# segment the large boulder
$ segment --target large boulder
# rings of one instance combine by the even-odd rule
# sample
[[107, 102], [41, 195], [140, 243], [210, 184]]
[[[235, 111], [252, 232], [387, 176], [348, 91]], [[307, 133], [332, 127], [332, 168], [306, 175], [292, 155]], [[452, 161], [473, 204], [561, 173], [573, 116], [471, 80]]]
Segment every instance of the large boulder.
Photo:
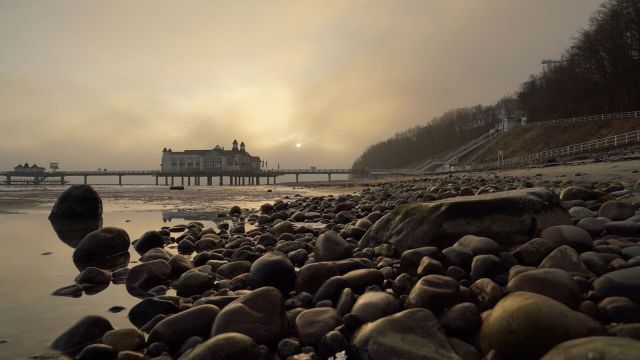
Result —
[[375, 223], [359, 242], [360, 247], [369, 247], [384, 243], [394, 244], [400, 251], [427, 246], [435, 246], [441, 249], [454, 245], [455, 241], [468, 234], [491, 238], [504, 247], [522, 243], [537, 235], [542, 230], [551, 226], [572, 223], [571, 217], [562, 206], [558, 197], [551, 191], [541, 188], [532, 188], [466, 197], [459, 197], [428, 203], [407, 204], [399, 206]]
[[107, 269], [116, 269], [127, 265], [130, 258], [129, 252], [130, 240], [126, 231], [120, 228], [112, 227], [105, 227], [92, 232], [88, 234], [80, 241], [73, 254], [73, 261], [80, 270], [90, 266]]
[[102, 201], [98, 193], [90, 185], [72, 185], [59, 196], [53, 207], [48, 219], [92, 218], [97, 218], [102, 216]]
[[396, 359], [413, 360], [437, 359], [442, 360], [461, 360], [460, 356], [455, 353], [436, 317], [428, 310], [421, 308], [416, 308], [403, 311], [366, 324], [359, 328], [352, 338], [353, 354], [355, 359], [378, 360]]
[[494, 350], [502, 357], [510, 359], [538, 359], [553, 347], [562, 342], [589, 335], [584, 319], [579, 314], [561, 303], [543, 295], [527, 292], [516, 292], [505, 297], [494, 307], [489, 316], [485, 318], [480, 331], [480, 344], [484, 353]]
[[277, 288], [285, 297], [295, 286], [296, 276], [293, 264], [285, 255], [277, 252], [270, 252], [263, 255], [252, 264], [250, 268], [250, 273], [249, 282], [252, 288], [259, 288], [265, 286], [271, 286]]
[[284, 305], [284, 299], [280, 291], [272, 287], [261, 287], [225, 306], [218, 315], [211, 330], [211, 336], [215, 336], [227, 332], [236, 332], [246, 335], [250, 337], [259, 344], [269, 345], [274, 345], [286, 335], [288, 328]]

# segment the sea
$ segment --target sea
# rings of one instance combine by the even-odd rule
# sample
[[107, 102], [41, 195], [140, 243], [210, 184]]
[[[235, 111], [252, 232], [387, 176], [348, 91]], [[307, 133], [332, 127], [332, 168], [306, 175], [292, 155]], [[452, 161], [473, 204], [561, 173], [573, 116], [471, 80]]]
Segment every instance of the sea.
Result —
[[[115, 328], [132, 327], [127, 317], [128, 310], [141, 300], [127, 293], [125, 286], [112, 284], [98, 293], [75, 298], [50, 295], [57, 289], [72, 284], [79, 271], [72, 261], [73, 247], [78, 240], [69, 239], [69, 234], [73, 235], [73, 230], [56, 227], [47, 218], [57, 197], [70, 185], [0, 185], [0, 277], [0, 359], [12, 359], [50, 353], [49, 344], [75, 322], [88, 314], [105, 316]], [[196, 221], [215, 228], [221, 220], [217, 215], [236, 205], [242, 208], [245, 215], [256, 212], [263, 203], [300, 196], [354, 192], [354, 188], [326, 187], [314, 187], [293, 184], [286, 185], [230, 186], [185, 186], [185, 190], [169, 190], [167, 186], [144, 185], [93, 185], [103, 200], [103, 226], [115, 226], [126, 230], [132, 241], [148, 230], [157, 230], [164, 226], [172, 226]], [[139, 256], [131, 247], [129, 267], [136, 266]], [[115, 306], [125, 307], [124, 311], [113, 313], [108, 310]]]

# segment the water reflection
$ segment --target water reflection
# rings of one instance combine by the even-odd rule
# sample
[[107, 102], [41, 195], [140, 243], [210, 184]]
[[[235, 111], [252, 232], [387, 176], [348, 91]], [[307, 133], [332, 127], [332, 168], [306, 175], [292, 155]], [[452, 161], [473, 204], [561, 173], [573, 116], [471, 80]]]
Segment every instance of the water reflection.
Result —
[[80, 272], [88, 267], [96, 267], [101, 269], [113, 271], [119, 269], [123, 268], [128, 266], [130, 259], [130, 254], [128, 251], [117, 254], [101, 258], [85, 258], [73, 257], [74, 264]]
[[180, 219], [190, 221], [199, 221], [203, 220], [210, 221], [217, 223], [217, 224], [225, 222], [232, 218], [220, 216], [220, 212], [210, 211], [163, 211], [162, 214], [162, 219], [164, 223], [170, 222], [174, 219]]
[[53, 229], [56, 233], [59, 239], [67, 245], [73, 248], [76, 248], [80, 241], [88, 234], [102, 227], [103, 221], [102, 217], [90, 218], [79, 220], [51, 219], [50, 222]]

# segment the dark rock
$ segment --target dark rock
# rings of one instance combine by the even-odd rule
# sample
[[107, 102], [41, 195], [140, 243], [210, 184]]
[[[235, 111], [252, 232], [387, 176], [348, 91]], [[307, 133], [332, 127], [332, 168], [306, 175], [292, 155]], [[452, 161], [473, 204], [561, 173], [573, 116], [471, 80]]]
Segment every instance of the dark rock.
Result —
[[511, 253], [518, 261], [521, 265], [532, 266], [538, 266], [543, 259], [562, 243], [557, 240], [541, 238], [534, 238], [519, 246]]
[[629, 297], [633, 301], [640, 304], [640, 266], [633, 267], [610, 272], [598, 278], [593, 284], [594, 291], [600, 298], [615, 296]]
[[317, 346], [324, 335], [340, 324], [340, 318], [334, 308], [324, 307], [320, 308], [309, 309], [302, 312], [296, 317], [295, 324], [295, 328], [302, 345], [310, 345]]
[[288, 221], [283, 221], [273, 226], [270, 232], [274, 235], [272, 236], [278, 237], [284, 233], [288, 233], [293, 234], [294, 232], [294, 224]]
[[514, 277], [507, 286], [506, 290], [509, 292], [525, 291], [535, 293], [549, 297], [565, 305], [574, 309], [578, 306], [581, 300], [581, 295], [579, 287], [571, 275], [567, 272], [560, 269], [550, 268], [548, 269], [537, 269], [525, 272]]
[[281, 359], [285, 359], [289, 358], [289, 357], [299, 353], [301, 351], [301, 347], [299, 342], [297, 339], [285, 338], [278, 343], [277, 352]]
[[460, 247], [448, 247], [442, 251], [443, 260], [447, 264], [451, 265], [456, 266], [463, 269], [470, 269], [471, 264], [473, 259], [473, 253], [468, 248]]
[[93, 344], [84, 348], [77, 357], [77, 360], [114, 360], [118, 354], [117, 351], [110, 346], [103, 344]]
[[419, 266], [420, 262], [424, 256], [428, 256], [436, 259], [440, 257], [440, 251], [438, 248], [432, 246], [417, 248], [406, 251], [402, 253], [400, 262], [400, 266], [399, 271], [403, 273], [408, 273], [411, 275], [416, 275], [418, 266]]
[[102, 216], [102, 201], [98, 193], [90, 185], [72, 185], [59, 196], [52, 209], [48, 219], [73, 218], [97, 218]]
[[62, 219], [58, 218], [50, 219], [51, 224], [59, 239], [70, 247], [75, 248], [86, 235], [102, 227], [103, 222], [103, 218], [100, 216], [93, 218], [84, 218], [78, 219], [74, 218], [68, 219], [64, 218]]
[[304, 265], [299, 271], [296, 281], [296, 292], [307, 292], [314, 295], [316, 292], [325, 281], [334, 276], [338, 275], [338, 271], [336, 265], [331, 262], [320, 262]]
[[602, 300], [598, 305], [598, 309], [606, 321], [606, 323], [640, 323], [640, 305], [633, 302], [625, 297], [609, 297]]
[[488, 278], [482, 278], [472, 284], [469, 288], [476, 298], [478, 302], [477, 303], [479, 307], [482, 311], [490, 309], [494, 307], [502, 297], [503, 293], [502, 288], [490, 279]]
[[212, 288], [215, 278], [196, 269], [192, 269], [182, 274], [178, 280], [172, 285], [180, 295], [186, 296], [199, 295]]
[[50, 347], [53, 349], [72, 354], [76, 353], [89, 344], [99, 341], [105, 333], [113, 329], [113, 328], [109, 321], [103, 317], [99, 316], [86, 316], [74, 324], [62, 334], [54, 340]]
[[421, 260], [417, 270], [417, 275], [421, 277], [424, 276], [434, 274], [444, 274], [444, 267], [439, 261], [425, 255]]
[[442, 249], [450, 246], [461, 237], [470, 233], [480, 236], [485, 236], [495, 240], [503, 247], [521, 243], [536, 235], [541, 230], [551, 226], [571, 223], [571, 219], [555, 194], [547, 189], [537, 188], [474, 196], [455, 198], [429, 203], [409, 204], [399, 206], [379, 220], [365, 235], [359, 243], [360, 247], [369, 247], [384, 243], [391, 243], [401, 251], [426, 246], [435, 246]]
[[216, 270], [216, 274], [223, 277], [227, 279], [231, 279], [237, 276], [245, 273], [249, 273], [252, 263], [249, 261], [236, 261], [234, 262], [227, 263], [221, 266]]
[[322, 234], [317, 238], [314, 251], [314, 258], [318, 261], [330, 261], [346, 259], [352, 257], [352, 251], [348, 243], [336, 233], [332, 231], [329, 231]]
[[330, 300], [336, 304], [341, 293], [344, 289], [348, 287], [347, 281], [341, 276], [334, 276], [324, 282], [315, 294], [313, 300], [313, 305], [323, 300]]
[[576, 226], [568, 225], [560, 225], [556, 226], [550, 227], [542, 231], [540, 235], [543, 238], [548, 239], [558, 244], [570, 246], [579, 252], [589, 251], [593, 249], [593, 241], [591, 235], [583, 229]]
[[130, 256], [128, 252], [130, 241], [128, 234], [123, 229], [112, 227], [106, 227], [90, 233], [83, 238], [76, 248], [73, 254], [73, 261], [80, 270], [92, 266], [105, 269], [115, 269], [125, 267], [128, 263]]
[[131, 328], [126, 328], [122, 329], [118, 329], [109, 331], [102, 336], [102, 343], [111, 346], [116, 352], [131, 350], [138, 350], [143, 348], [145, 344], [145, 336], [140, 330]]
[[412, 289], [407, 300], [406, 308], [414, 308], [421, 307], [431, 310], [435, 312], [439, 312], [445, 308], [454, 304], [458, 301], [458, 297], [459, 287], [456, 281], [448, 277], [440, 275], [428, 275], [420, 279]]
[[167, 251], [162, 248], [152, 248], [147, 251], [141, 256], [140, 261], [141, 262], [147, 262], [155, 260], [163, 260], [167, 262], [171, 259], [171, 254]]
[[475, 256], [472, 262], [470, 274], [473, 282], [481, 278], [492, 278], [499, 274], [502, 270], [502, 264], [500, 258], [494, 255], [479, 255]]
[[51, 294], [54, 296], [64, 296], [76, 298], [81, 297], [83, 293], [83, 287], [77, 284], [67, 286], [63, 287], [56, 290]]
[[167, 261], [161, 260], [154, 260], [148, 262], [139, 264], [130, 269], [129, 273], [128, 273], [126, 282], [127, 288], [130, 292], [136, 292], [137, 290], [141, 290], [145, 291], [155, 286], [165, 283], [170, 278], [171, 272], [171, 267]]
[[248, 336], [238, 333], [231, 332], [214, 336], [196, 347], [191, 351], [183, 355], [179, 360], [257, 360], [261, 358], [261, 354], [259, 346]]
[[129, 320], [137, 327], [141, 327], [158, 315], [162, 314], [166, 315], [178, 313], [179, 309], [177, 305], [170, 301], [153, 298], [148, 298], [143, 300], [139, 303], [132, 307], [128, 314]]
[[472, 334], [480, 328], [481, 322], [480, 313], [476, 305], [468, 302], [465, 302], [454, 305], [445, 312], [440, 321], [441, 325], [449, 336], [464, 336]]
[[183, 255], [178, 254], [171, 257], [169, 261], [169, 266], [170, 264], [172, 270], [170, 275], [173, 277], [177, 277], [190, 270], [194, 268], [194, 265], [192, 261]]
[[376, 285], [377, 286], [382, 287], [384, 281], [384, 277], [383, 273], [379, 270], [375, 269], [357, 269], [349, 272], [343, 275], [343, 279], [347, 282], [349, 288], [350, 288], [356, 293], [362, 293], [367, 287]]
[[453, 246], [456, 247], [463, 247], [468, 249], [472, 252], [474, 256], [485, 254], [494, 255], [499, 255], [500, 250], [500, 246], [493, 240], [489, 238], [485, 237], [481, 237], [473, 235], [465, 235], [457, 241]]
[[352, 336], [352, 345], [355, 359], [379, 360], [396, 359], [413, 360], [434, 359], [461, 360], [460, 356], [455, 353], [436, 318], [429, 310], [420, 308], [406, 310], [364, 325]]
[[253, 289], [265, 286], [271, 286], [277, 288], [285, 297], [295, 286], [296, 276], [294, 266], [286, 256], [280, 253], [270, 252], [263, 255], [252, 264], [250, 268], [250, 275], [249, 284]]
[[615, 200], [611, 200], [606, 202], [600, 207], [599, 212], [599, 216], [615, 221], [624, 220], [631, 217], [635, 215], [635, 210], [632, 204], [627, 203], [620, 201]]
[[640, 358], [640, 341], [625, 338], [601, 336], [594, 336], [564, 342], [556, 346], [541, 358], [541, 360], [566, 360], [593, 359], [620, 360], [633, 359]]
[[208, 338], [213, 324], [220, 311], [216, 306], [210, 305], [201, 305], [181, 312], [177, 314], [169, 316], [157, 324], [149, 334], [148, 343], [160, 342], [165, 344], [173, 351], [178, 350], [184, 341], [190, 337], [197, 336]]
[[347, 341], [342, 333], [338, 331], [331, 331], [326, 333], [321, 340], [318, 349], [318, 353], [321, 358], [327, 358], [336, 357], [336, 354], [340, 353], [348, 349], [348, 345]]
[[630, 236], [636, 236], [640, 235], [640, 222], [618, 221], [612, 221], [605, 224], [605, 231], [607, 235]]
[[480, 343], [484, 354], [494, 350], [503, 357], [510, 359], [538, 359], [553, 347], [561, 342], [588, 335], [584, 322], [577, 312], [554, 300], [545, 296], [527, 292], [517, 292], [507, 296], [501, 300], [484, 320], [480, 332]]
[[593, 190], [578, 186], [570, 186], [563, 189], [560, 194], [560, 198], [562, 201], [581, 200], [595, 200], [599, 198], [600, 194]]
[[164, 248], [164, 240], [162, 236], [159, 232], [155, 231], [146, 231], [135, 243], [134, 248], [141, 256], [149, 250], [155, 248]]
[[576, 250], [564, 244], [553, 251], [540, 263], [539, 268], [556, 268], [564, 270], [572, 274], [581, 276], [590, 277], [590, 273], [582, 262]]
[[257, 289], [226, 306], [218, 315], [211, 330], [212, 336], [228, 332], [237, 332], [248, 336], [258, 343], [270, 346], [275, 346], [279, 340], [286, 336], [288, 328], [284, 305], [284, 299], [280, 291], [272, 287], [264, 287]]
[[81, 271], [78, 275], [74, 280], [75, 283], [79, 284], [100, 285], [109, 284], [112, 278], [111, 274], [107, 271], [97, 268], [93, 267], [89, 267]]
[[357, 316], [363, 323], [374, 321], [380, 318], [396, 313], [399, 309], [398, 300], [393, 296], [385, 292], [377, 291], [369, 291], [358, 297], [351, 311], [352, 314]]

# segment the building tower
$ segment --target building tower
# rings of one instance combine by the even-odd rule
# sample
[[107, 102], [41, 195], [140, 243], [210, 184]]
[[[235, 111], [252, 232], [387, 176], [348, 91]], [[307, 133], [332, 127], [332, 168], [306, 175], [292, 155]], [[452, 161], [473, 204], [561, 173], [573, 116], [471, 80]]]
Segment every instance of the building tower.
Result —
[[233, 143], [232, 144], [232, 150], [238, 150], [238, 144], [237, 140], [234, 139]]
[[241, 142], [240, 146], [240, 150], [244, 152], [245, 150], [245, 143], [243, 142]]

